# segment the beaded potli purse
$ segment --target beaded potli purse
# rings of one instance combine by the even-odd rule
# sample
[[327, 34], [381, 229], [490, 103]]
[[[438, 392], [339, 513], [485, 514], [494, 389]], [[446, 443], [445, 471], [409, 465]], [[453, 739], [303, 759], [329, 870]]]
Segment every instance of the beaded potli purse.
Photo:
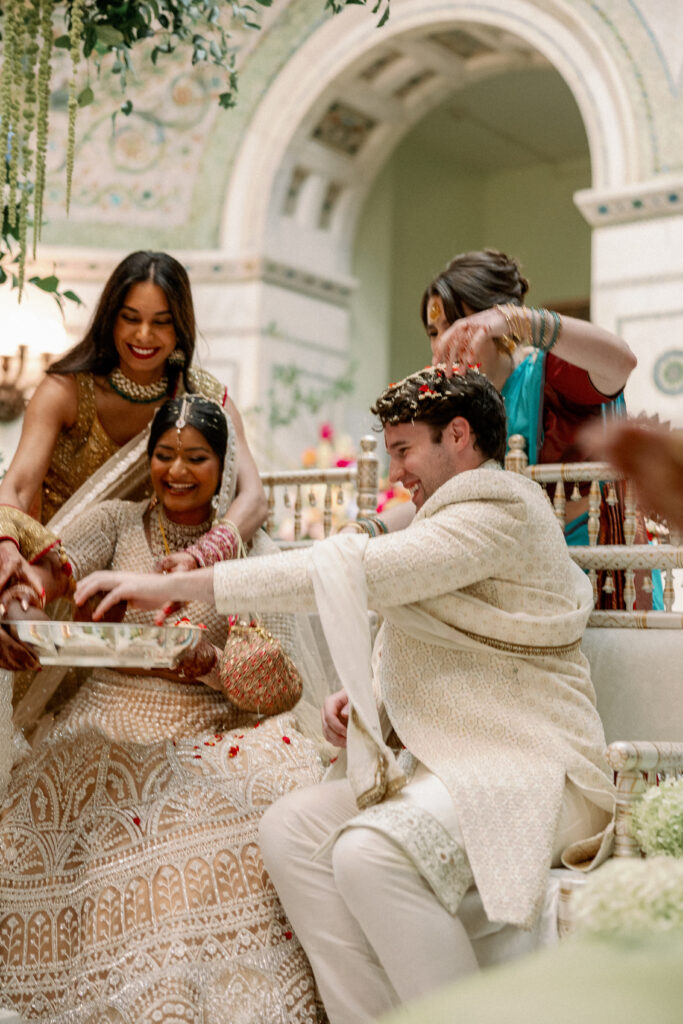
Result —
[[247, 622], [233, 616], [229, 620], [230, 630], [225, 647], [220, 659], [220, 678], [226, 697], [239, 709], [263, 715], [274, 715], [290, 710], [300, 699], [302, 691], [302, 679], [298, 670], [278, 639], [255, 620]]

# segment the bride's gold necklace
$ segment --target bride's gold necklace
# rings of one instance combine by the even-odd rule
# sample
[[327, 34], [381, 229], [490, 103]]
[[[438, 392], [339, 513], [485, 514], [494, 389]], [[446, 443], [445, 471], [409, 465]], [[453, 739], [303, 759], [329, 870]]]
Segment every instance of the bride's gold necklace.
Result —
[[[175, 551], [180, 551], [196, 542], [196, 540], [211, 528], [211, 523], [209, 519], [201, 523], [192, 525], [175, 523], [166, 516], [162, 508], [157, 506], [156, 510], [158, 527], [159, 531], [157, 536], [161, 538], [161, 544], [166, 555], [170, 555]], [[159, 547], [154, 542], [155, 533], [151, 532], [152, 547]]]

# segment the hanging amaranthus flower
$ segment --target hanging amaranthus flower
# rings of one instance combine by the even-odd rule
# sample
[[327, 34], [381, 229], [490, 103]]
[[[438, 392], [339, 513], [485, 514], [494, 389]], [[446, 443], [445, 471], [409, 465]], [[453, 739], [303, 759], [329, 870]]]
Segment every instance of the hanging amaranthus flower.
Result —
[[53, 0], [40, 0], [40, 31], [42, 42], [38, 71], [38, 103], [35, 154], [36, 163], [35, 170], [33, 256], [36, 257], [36, 247], [41, 235], [45, 186], [50, 92], [51, 64], [53, 33], [52, 28]]
[[66, 164], [66, 209], [68, 214], [70, 206], [75, 148], [75, 128], [78, 105], [77, 80], [77, 72], [82, 42], [84, 0], [73, 0], [71, 11], [71, 22], [69, 34], [70, 40], [70, 52], [72, 64], [72, 73], [69, 87], [68, 110], [68, 130]]
[[4, 68], [8, 76], [7, 107], [3, 112], [3, 125], [7, 124], [6, 133], [6, 150], [5, 155], [9, 162], [8, 220], [11, 228], [16, 227], [17, 190], [21, 132], [20, 118], [21, 114], [21, 54], [23, 39], [23, 25], [22, 21], [23, 5], [19, 0], [10, 0], [8, 7], [8, 30], [13, 43], [6, 56]]
[[10, 151], [13, 134], [11, 123], [11, 105], [13, 70], [13, 63], [10, 55], [16, 47], [15, 32], [16, 27], [15, 8], [11, 1], [5, 6], [4, 33], [5, 59], [2, 66], [0, 81], [0, 123], [2, 127], [2, 135], [0, 139], [0, 197], [3, 201], [3, 207], [8, 205], [5, 195], [5, 191], [8, 180], [9, 160]]
[[23, 112], [21, 154], [22, 190], [19, 219], [19, 241], [20, 249], [18, 283], [20, 295], [23, 288], [25, 272], [29, 198], [33, 190], [30, 179], [33, 159], [33, 152], [31, 144], [35, 124], [36, 104], [37, 94], [36, 90], [35, 65], [39, 48], [37, 42], [39, 18], [39, 0], [32, 0], [26, 9], [25, 20], [25, 38], [23, 71], [24, 79]]

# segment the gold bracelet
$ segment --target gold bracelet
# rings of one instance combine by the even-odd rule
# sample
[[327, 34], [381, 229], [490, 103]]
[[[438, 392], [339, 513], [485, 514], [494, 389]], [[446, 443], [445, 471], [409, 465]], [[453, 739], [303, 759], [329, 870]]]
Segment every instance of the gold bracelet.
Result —
[[494, 340], [502, 350], [511, 355], [515, 352], [518, 344], [522, 344], [528, 332], [528, 323], [520, 311], [520, 307], [510, 304], [502, 305], [498, 304], [495, 308], [502, 314], [505, 319], [507, 328], [506, 334], [498, 336]]
[[350, 528], [355, 532], [360, 533], [366, 533], [370, 532], [364, 528], [363, 524], [355, 520], [346, 520], [339, 525], [338, 532], [340, 532], [345, 529]]

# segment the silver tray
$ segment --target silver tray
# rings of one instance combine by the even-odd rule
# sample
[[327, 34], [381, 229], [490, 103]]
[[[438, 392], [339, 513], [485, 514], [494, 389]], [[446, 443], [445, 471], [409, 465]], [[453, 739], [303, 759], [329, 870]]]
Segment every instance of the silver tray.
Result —
[[11, 626], [20, 641], [31, 646], [42, 665], [160, 668], [173, 668], [182, 653], [196, 646], [202, 633], [200, 627], [188, 625], [160, 626], [129, 623], [104, 623], [24, 620], [5, 624]]

